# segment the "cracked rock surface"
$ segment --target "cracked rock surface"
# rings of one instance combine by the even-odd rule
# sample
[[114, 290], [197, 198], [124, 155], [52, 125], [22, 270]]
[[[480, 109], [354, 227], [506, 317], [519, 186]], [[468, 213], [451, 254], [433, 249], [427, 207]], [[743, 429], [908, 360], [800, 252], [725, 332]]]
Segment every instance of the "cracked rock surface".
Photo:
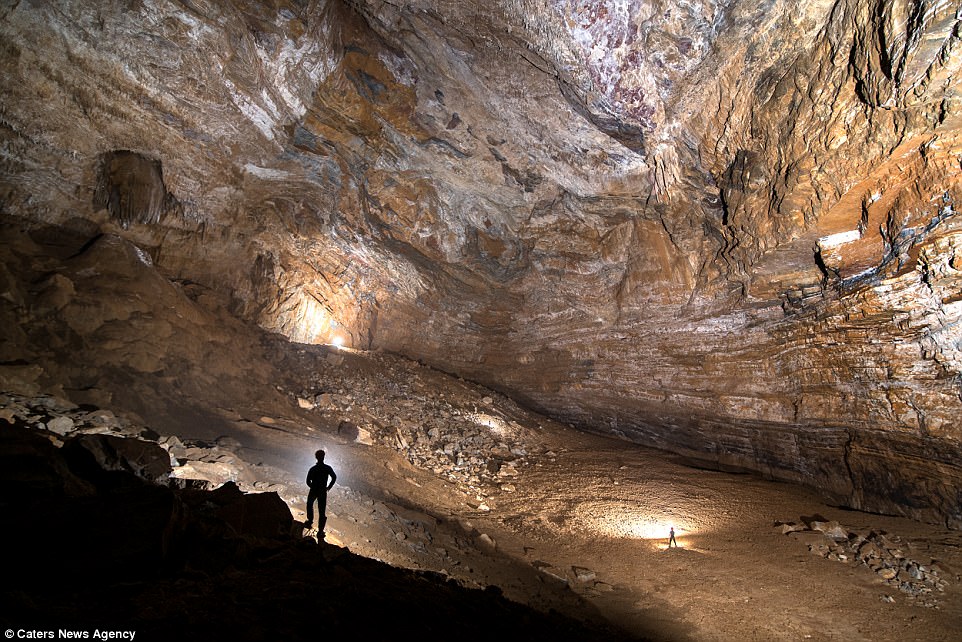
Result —
[[[54, 223], [100, 252], [132, 252], [186, 289], [218, 301], [242, 318], [302, 342], [345, 341], [349, 347], [396, 352], [487, 386], [569, 423], [675, 452], [724, 469], [749, 470], [816, 488], [848, 506], [962, 526], [962, 394], [960, 224], [960, 17], [957, 3], [933, 0], [632, 1], [503, 0], [495, 3], [441, 1], [186, 2], [11, 2], [0, 8], [2, 216], [36, 232]], [[67, 272], [27, 267], [8, 255], [5, 265], [30, 272], [34, 315], [63, 315], [73, 335], [50, 338], [65, 344], [94, 332], [104, 352], [121, 342], [119, 324], [143, 327], [149, 301], [122, 319], [70, 304], [85, 281], [108, 278], [79, 256]], [[411, 460], [442, 468], [480, 482], [508, 457], [492, 455], [493, 442], [479, 461], [467, 461], [429, 435], [406, 446]], [[175, 342], [184, 324], [218, 322], [202, 313], [194, 318], [169, 318], [145, 335], [130, 364], [169, 386], [160, 343]], [[17, 278], [3, 274], [2, 297], [16, 308], [26, 299]], [[213, 352], [200, 342], [183, 353]], [[3, 327], [22, 328], [23, 316]]]

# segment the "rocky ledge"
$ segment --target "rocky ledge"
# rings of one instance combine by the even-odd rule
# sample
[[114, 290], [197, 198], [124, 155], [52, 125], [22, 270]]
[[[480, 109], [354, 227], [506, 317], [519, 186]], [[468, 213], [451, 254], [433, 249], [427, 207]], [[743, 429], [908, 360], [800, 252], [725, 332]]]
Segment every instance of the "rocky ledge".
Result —
[[[232, 481], [211, 490], [208, 482], [168, 478], [172, 458], [157, 442], [157, 434], [126, 435], [111, 412], [65, 404], [49, 397], [6, 397], [0, 427], [0, 470], [5, 490], [0, 519], [9, 553], [29, 562], [8, 567], [0, 614], [6, 623], [27, 630], [130, 630], [141, 640], [165, 640], [186, 634], [193, 638], [247, 640], [314, 639], [320, 632], [343, 640], [420, 639], [457, 635], [460, 640], [489, 640], [495, 637], [546, 640], [625, 639], [618, 631], [553, 613], [540, 612], [505, 599], [498, 588], [469, 589], [442, 574], [396, 568], [302, 534], [285, 502], [274, 492], [244, 494]], [[62, 428], [72, 421], [76, 429], [64, 436]]]

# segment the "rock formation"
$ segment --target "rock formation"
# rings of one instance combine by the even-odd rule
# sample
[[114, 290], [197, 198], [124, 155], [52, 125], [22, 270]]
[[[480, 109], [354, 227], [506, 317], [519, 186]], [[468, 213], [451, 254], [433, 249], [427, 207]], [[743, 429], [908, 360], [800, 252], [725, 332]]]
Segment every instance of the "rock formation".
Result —
[[[958, 201], [962, 198], [959, 77], [962, 55], [959, 6], [938, 0], [592, 1], [503, 0], [499, 2], [336, 0], [199, 2], [66, 0], [55, 3], [25, 1], [0, 9], [4, 218], [28, 228], [54, 223], [89, 239], [109, 233], [132, 242], [165, 277], [211, 288], [239, 315], [302, 342], [332, 342], [398, 352], [495, 388], [573, 423], [716, 463], [815, 486], [852, 506], [962, 525], [962, 349]], [[41, 273], [44, 310], [53, 315], [71, 292], [71, 277]], [[146, 349], [134, 366], [144, 373], [156, 365]], [[17, 306], [9, 276], [2, 297]]]

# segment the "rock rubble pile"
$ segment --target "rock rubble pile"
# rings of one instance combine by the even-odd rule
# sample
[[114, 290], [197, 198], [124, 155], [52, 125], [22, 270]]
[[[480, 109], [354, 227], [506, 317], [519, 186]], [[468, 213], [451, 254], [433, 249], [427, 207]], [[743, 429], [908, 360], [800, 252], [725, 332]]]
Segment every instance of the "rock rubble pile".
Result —
[[277, 492], [282, 490], [282, 485], [261, 479], [249, 478], [245, 473], [250, 467], [237, 456], [228, 437], [209, 444], [195, 440], [182, 440], [172, 435], [162, 435], [124, 415], [87, 405], [78, 405], [59, 397], [49, 395], [27, 396], [7, 392], [0, 394], [0, 420], [43, 432], [59, 447], [69, 440], [82, 440], [84, 448], [92, 453], [100, 466], [108, 470], [130, 472], [147, 481], [178, 487], [209, 490], [233, 481], [244, 491]]
[[299, 407], [318, 412], [331, 421], [340, 423], [339, 432], [363, 443], [375, 443], [397, 449], [414, 465], [457, 484], [477, 497], [479, 510], [487, 510], [483, 500], [496, 490], [513, 493], [519, 473], [543, 451], [526, 438], [526, 429], [510, 416], [514, 404], [495, 393], [479, 395], [476, 387], [445, 387], [443, 392], [429, 380], [439, 374], [414, 362], [402, 362], [388, 356], [372, 353], [368, 357], [380, 366], [377, 371], [352, 367], [348, 353], [329, 352], [326, 358], [318, 361], [310, 383], [297, 394]]
[[112, 411], [97, 408], [87, 405], [78, 405], [62, 398], [46, 395], [31, 397], [9, 393], [0, 393], [0, 419], [12, 423], [18, 420], [31, 427], [51, 432], [61, 436], [69, 434], [101, 434], [158, 439], [159, 435], [149, 429], [134, 425], [128, 418], [115, 415]]
[[[897, 589], [921, 606], [939, 608], [938, 594], [944, 593], [947, 582], [944, 578], [945, 573], [936, 559], [925, 564], [908, 556], [913, 544], [898, 536], [884, 531], [866, 530], [850, 530], [836, 521], [817, 518], [804, 519], [800, 522], [777, 522], [776, 526], [785, 534], [800, 537], [808, 536], [808, 548], [812, 553], [833, 561], [849, 564], [866, 566], [874, 572], [888, 585]], [[887, 601], [891, 601], [892, 597], [886, 596]]]

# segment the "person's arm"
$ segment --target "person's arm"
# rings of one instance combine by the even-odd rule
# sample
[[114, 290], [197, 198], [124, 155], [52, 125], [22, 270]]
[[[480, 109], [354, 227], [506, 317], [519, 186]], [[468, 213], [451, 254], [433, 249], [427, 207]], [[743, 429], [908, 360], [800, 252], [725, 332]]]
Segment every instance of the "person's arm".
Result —
[[335, 482], [337, 477], [333, 469], [329, 467], [330, 478], [331, 478], [329, 483], [326, 490], [330, 490], [333, 486]]
[[313, 467], [312, 467], [307, 474], [306, 483], [309, 487], [313, 487], [312, 480], [312, 475], [314, 471]]

